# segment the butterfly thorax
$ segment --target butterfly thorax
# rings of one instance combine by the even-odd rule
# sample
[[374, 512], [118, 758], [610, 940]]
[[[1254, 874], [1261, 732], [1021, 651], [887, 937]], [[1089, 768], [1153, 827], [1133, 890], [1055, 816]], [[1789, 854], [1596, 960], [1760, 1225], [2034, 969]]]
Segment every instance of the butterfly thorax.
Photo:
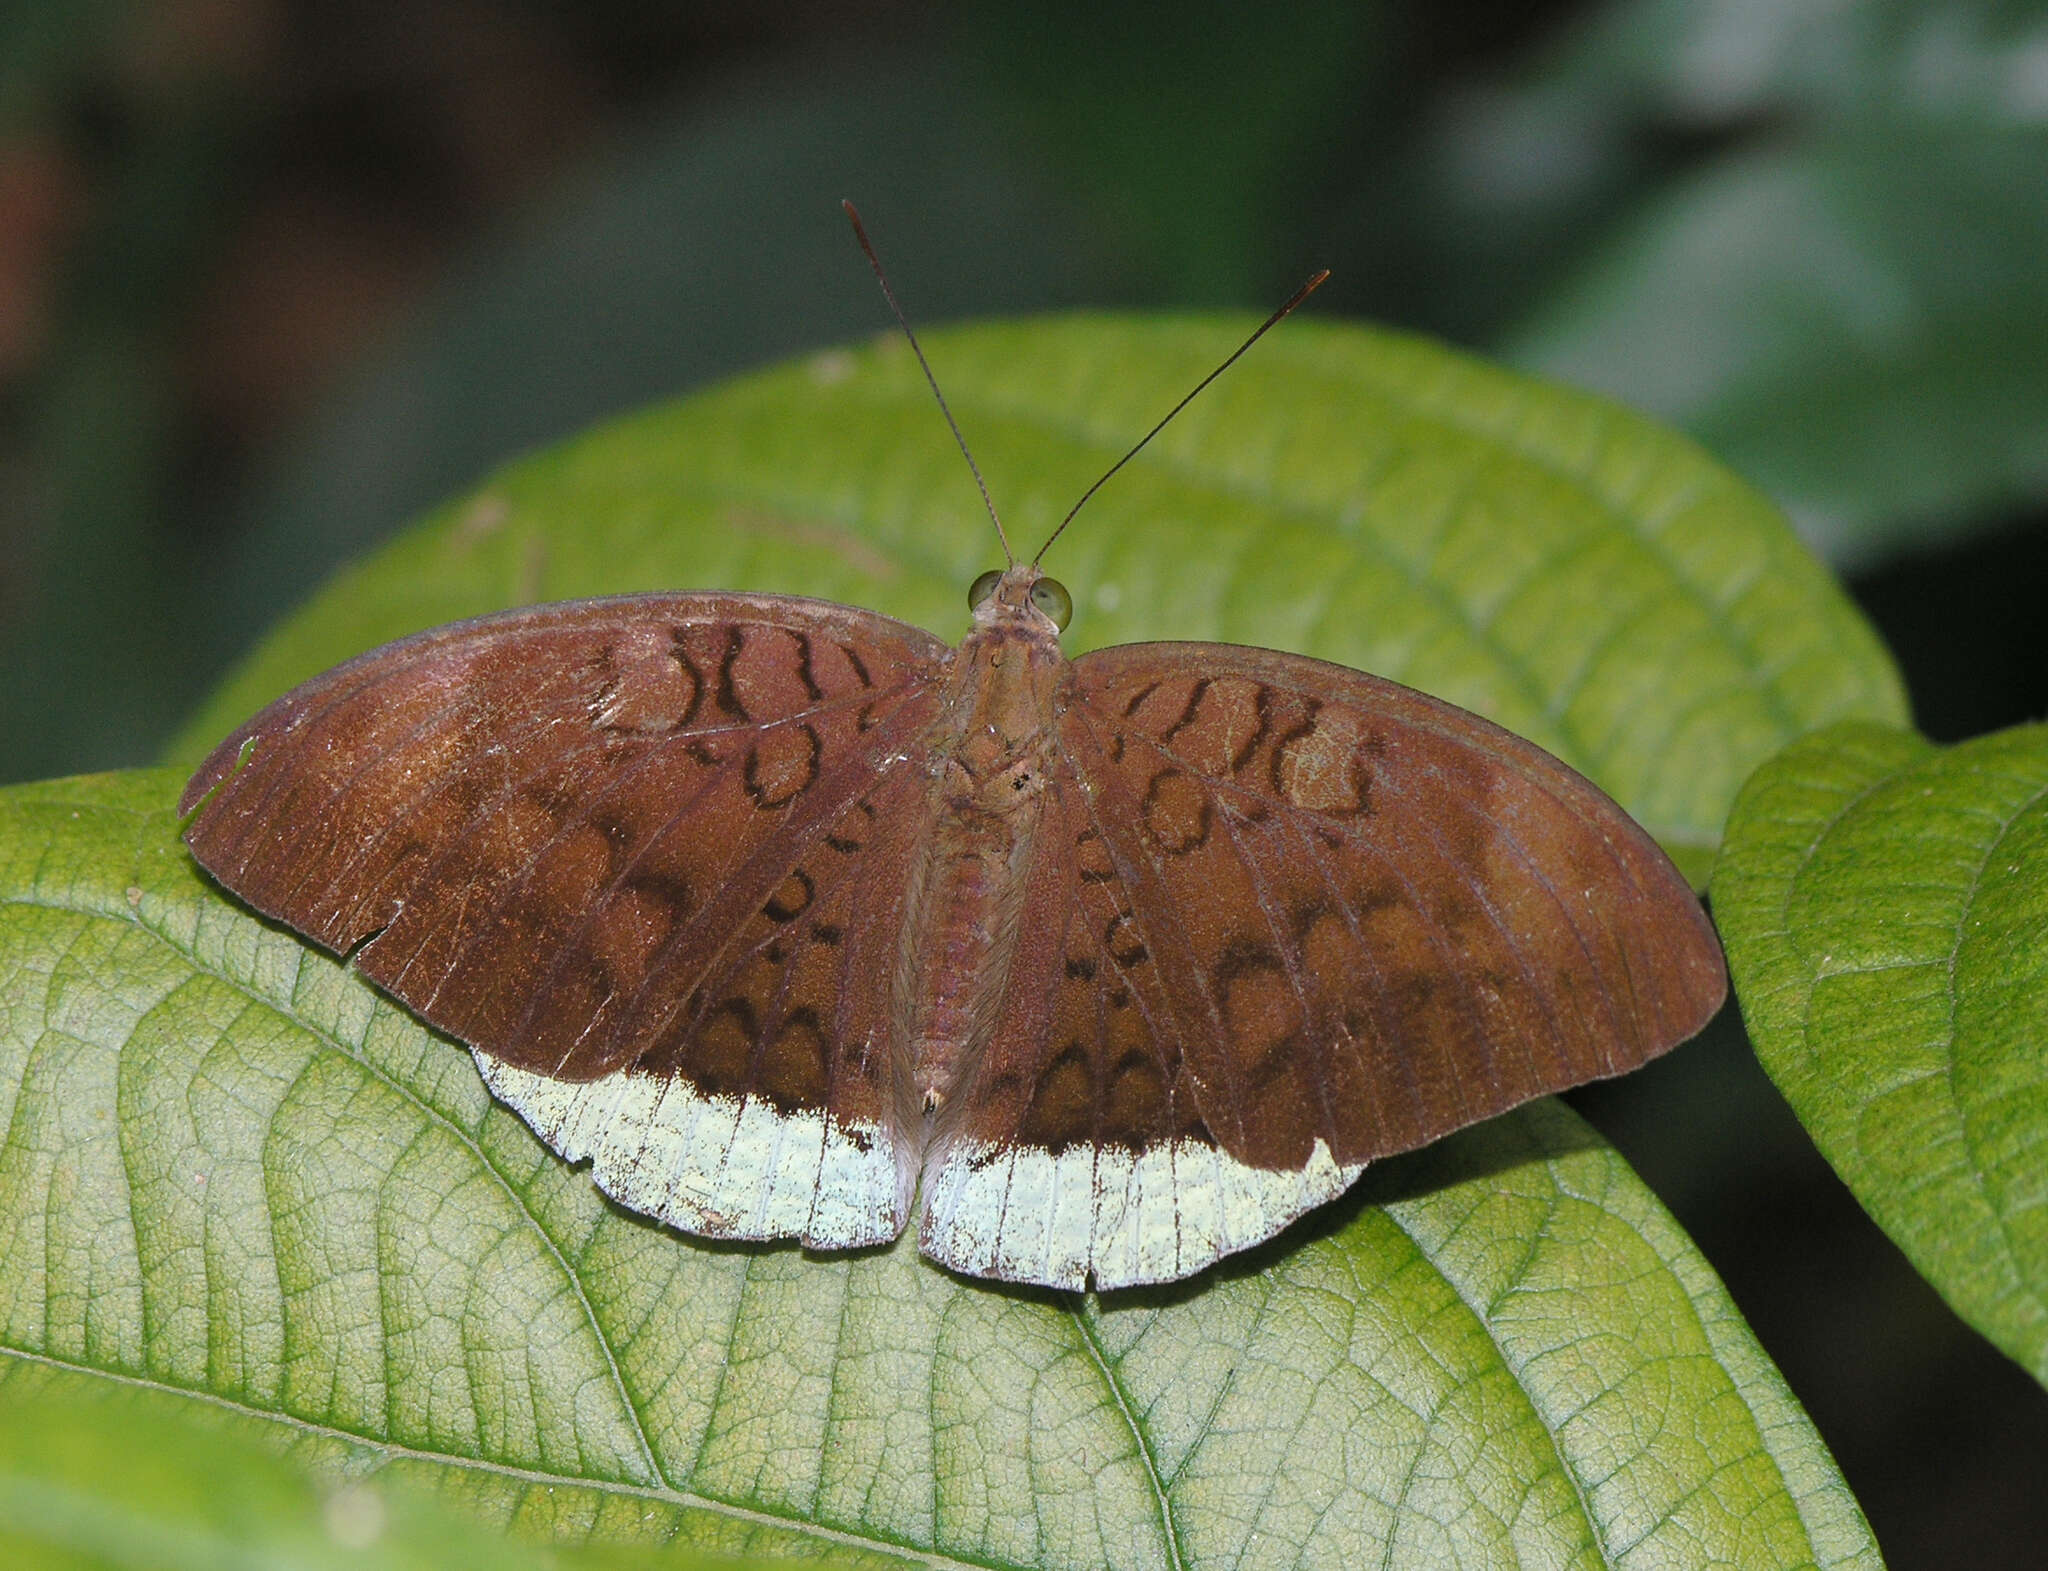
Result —
[[958, 647], [942, 710], [931, 739], [930, 832], [913, 879], [905, 915], [894, 998], [896, 1023], [910, 1050], [898, 1059], [906, 1072], [898, 1085], [906, 1119], [935, 1117], [957, 1090], [961, 1070], [976, 1059], [994, 1022], [989, 1003], [999, 998], [1019, 936], [1026, 872], [1044, 816], [1057, 700], [1068, 670], [1053, 623], [1036, 609], [1005, 594], [1005, 587], [976, 609], [975, 627]]

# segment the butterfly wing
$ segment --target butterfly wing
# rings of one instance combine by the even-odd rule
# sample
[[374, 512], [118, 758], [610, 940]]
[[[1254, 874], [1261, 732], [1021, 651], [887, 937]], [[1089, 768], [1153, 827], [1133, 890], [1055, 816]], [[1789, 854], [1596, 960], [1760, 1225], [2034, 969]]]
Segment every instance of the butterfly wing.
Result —
[[854, 979], [884, 972], [893, 956], [908, 861], [924, 806], [918, 757], [951, 652], [923, 631], [866, 612], [786, 597], [677, 593], [537, 607], [445, 627], [376, 650], [298, 687], [228, 738], [195, 774], [181, 801], [195, 858], [249, 904], [340, 953], [423, 1018], [474, 1046], [487, 1079], [565, 1157], [593, 1159], [598, 1184], [631, 1208], [719, 1237], [801, 1236], [827, 1246], [881, 1240], [901, 1229], [914, 1157], [894, 1130], [881, 997]]
[[1348, 1185], [1369, 1159], [1414, 1147], [1534, 1097], [1632, 1068], [1702, 1028], [1726, 993], [1720, 948], [1696, 898], [1654, 842], [1602, 793], [1547, 753], [1473, 715], [1397, 685], [1304, 657], [1219, 645], [1160, 644], [1113, 647], [1080, 658], [1062, 718], [1061, 840], [1049, 833], [1031, 874], [1033, 903], [992, 1048], [955, 1131], [935, 1155], [922, 1231], [927, 1252], [964, 1269], [1075, 1286], [1090, 1272], [1100, 1287], [1172, 1279], [1264, 1238]]

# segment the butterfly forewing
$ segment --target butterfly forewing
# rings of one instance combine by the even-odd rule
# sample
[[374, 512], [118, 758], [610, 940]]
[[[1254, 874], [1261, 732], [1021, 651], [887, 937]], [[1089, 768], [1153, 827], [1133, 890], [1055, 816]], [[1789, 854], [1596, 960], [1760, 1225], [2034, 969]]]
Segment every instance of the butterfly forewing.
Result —
[[[600, 1183], [628, 1204], [705, 1232], [846, 1242], [893, 1234], [907, 1201], [874, 993], [848, 983], [893, 952], [902, 913], [881, 890], [901, 889], [925, 808], [919, 754], [951, 651], [919, 630], [853, 609], [783, 597], [684, 594], [583, 602], [482, 618], [390, 645], [302, 686], [228, 738], [193, 778], [180, 809], [210, 800], [187, 836], [197, 858], [251, 904], [340, 952], [426, 1019], [474, 1045], [499, 1089], [566, 1155], [594, 1157]], [[841, 1205], [812, 1214], [822, 1166], [837, 1162]], [[857, 1229], [847, 1209], [879, 1212]]]
[[1151, 942], [1184, 951], [1172, 999], [1208, 1124], [1231, 1152], [1258, 1165], [1297, 1165], [1319, 1137], [1346, 1163], [1410, 1148], [1535, 1096], [1633, 1067], [1701, 1028], [1723, 1000], [1726, 976], [1712, 928], [1668, 858], [1607, 796], [1545, 752], [1473, 715], [1394, 684], [1308, 658], [1230, 646], [1148, 645], [1105, 650], [1081, 658], [1064, 734], [1096, 788], [1102, 830], [1127, 875], [1155, 894]]

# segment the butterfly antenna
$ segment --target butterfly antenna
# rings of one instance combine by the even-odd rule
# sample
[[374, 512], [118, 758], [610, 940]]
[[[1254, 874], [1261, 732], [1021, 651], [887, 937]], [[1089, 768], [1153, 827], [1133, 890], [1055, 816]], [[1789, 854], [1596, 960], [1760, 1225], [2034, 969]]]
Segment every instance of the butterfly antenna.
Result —
[[1116, 473], [1140, 451], [1198, 395], [1249, 349], [1256, 341], [1304, 302], [1330, 275], [1324, 268], [1311, 277], [1282, 305], [1269, 316], [1237, 349], [1206, 376], [1137, 442], [1082, 494], [1031, 561], [1035, 567], [1089, 499]]
[[850, 220], [859, 245], [869, 261], [887, 301], [911, 347], [979, 489], [1009, 565], [1014, 566], [1016, 559], [1008, 541], [1006, 532], [985, 482], [960, 429], [946, 402], [922, 349], [890, 285], [878, 256], [868, 237], [859, 214], [850, 200], [842, 200], [842, 206]]

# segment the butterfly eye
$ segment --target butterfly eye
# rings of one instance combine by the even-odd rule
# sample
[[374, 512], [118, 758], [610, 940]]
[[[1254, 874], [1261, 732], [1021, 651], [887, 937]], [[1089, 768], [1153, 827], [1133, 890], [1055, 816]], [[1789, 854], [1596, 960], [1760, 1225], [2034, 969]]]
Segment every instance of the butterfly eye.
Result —
[[1041, 578], [1032, 587], [1030, 594], [1033, 605], [1053, 622], [1058, 630], [1064, 630], [1072, 617], [1072, 601], [1069, 591], [1055, 579]]
[[968, 597], [970, 609], [978, 608], [995, 590], [1003, 575], [1001, 569], [991, 569], [978, 576], [970, 586]]

